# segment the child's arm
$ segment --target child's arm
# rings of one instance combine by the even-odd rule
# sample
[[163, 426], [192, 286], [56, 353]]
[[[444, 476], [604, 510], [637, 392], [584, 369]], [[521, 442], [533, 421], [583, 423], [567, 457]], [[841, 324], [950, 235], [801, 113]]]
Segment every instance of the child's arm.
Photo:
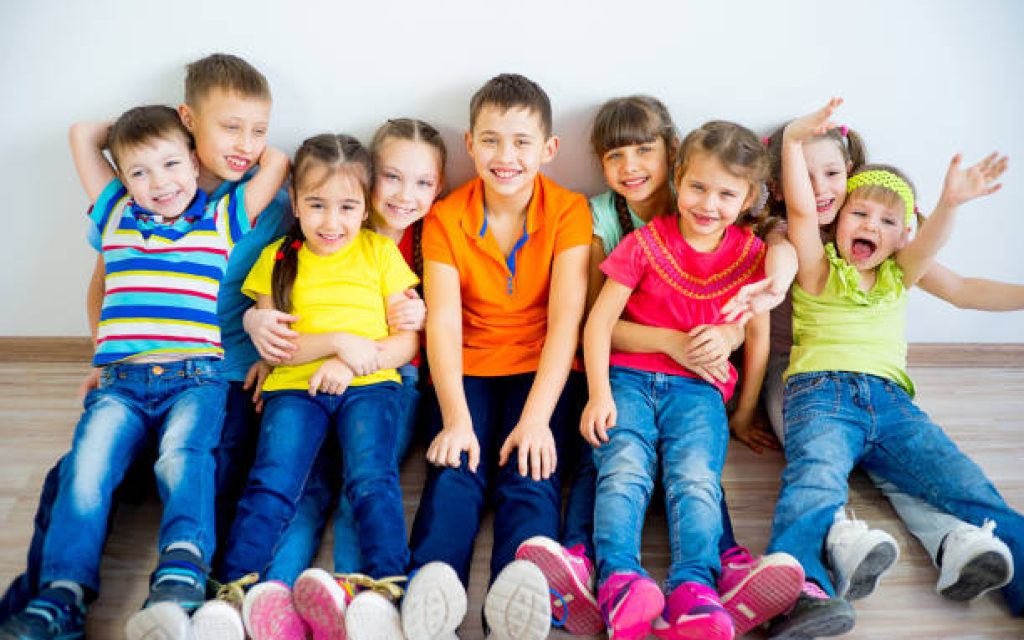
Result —
[[506, 439], [499, 452], [499, 466], [504, 465], [513, 449], [517, 449], [519, 474], [524, 477], [529, 473], [534, 480], [546, 479], [555, 471], [557, 460], [554, 438], [550, 428], [550, 419], [568, 377], [576, 350], [585, 302], [586, 290], [578, 285], [587, 279], [588, 247], [584, 245], [565, 249], [556, 255], [553, 262], [547, 314], [547, 330], [534, 380], [517, 424]]
[[781, 231], [773, 231], [766, 236], [765, 279], [742, 287], [736, 295], [721, 308], [727, 321], [745, 323], [750, 317], [773, 309], [783, 302], [797, 272], [798, 264], [796, 250]]
[[76, 171], [90, 202], [95, 202], [106, 187], [116, 176], [113, 168], [102, 151], [106, 145], [111, 122], [76, 122], [69, 129], [69, 142]]
[[713, 332], [699, 327], [690, 332], [679, 331], [667, 328], [647, 326], [620, 319], [616, 322], [612, 331], [611, 346], [617, 351], [636, 353], [663, 353], [711, 384], [728, 380], [728, 356], [743, 343], [744, 331], [742, 325], [735, 323], [716, 325]]
[[994, 193], [1002, 186], [996, 181], [1007, 168], [1007, 157], [993, 153], [966, 170], [960, 170], [961, 154], [955, 155], [948, 168], [939, 202], [925, 224], [921, 225], [913, 240], [896, 254], [896, 261], [903, 271], [903, 282], [906, 287], [911, 287], [924, 275], [933, 264], [935, 255], [948, 239], [952, 229], [955, 212], [959, 206], [973, 199]]
[[756, 423], [755, 416], [770, 350], [769, 315], [766, 311], [752, 317], [745, 327], [747, 333], [744, 350], [744, 361], [736, 407], [729, 419], [730, 429], [737, 438], [757, 453], [762, 453], [765, 448], [778, 449], [779, 445], [773, 434]]
[[596, 448], [608, 440], [607, 431], [616, 425], [617, 411], [612, 394], [609, 377], [609, 364], [613, 329], [632, 293], [632, 289], [614, 280], [607, 279], [591, 311], [584, 330], [584, 355], [589, 397], [581, 417], [580, 431], [586, 441]]
[[981, 278], [967, 278], [938, 263], [934, 263], [919, 280], [918, 286], [929, 293], [961, 309], [971, 309], [989, 311], [1010, 311], [1024, 309], [1024, 285], [1007, 283]]
[[424, 260], [424, 294], [429, 313], [427, 319], [427, 352], [433, 381], [442, 416], [443, 428], [429, 445], [426, 455], [427, 461], [439, 466], [460, 467], [462, 451], [468, 452], [468, 469], [476, 473], [480, 454], [479, 443], [475, 435], [463, 385], [462, 348], [462, 320], [460, 274], [454, 266], [430, 260]]
[[600, 268], [601, 263], [607, 258], [601, 238], [597, 236], [593, 236], [591, 242], [589, 254], [588, 277], [587, 282], [586, 313], [589, 314], [604, 284], [606, 277]]
[[813, 113], [793, 121], [784, 130], [782, 148], [783, 188], [788, 220], [788, 236], [795, 249], [798, 260], [797, 281], [803, 289], [812, 295], [818, 295], [824, 287], [829, 273], [827, 260], [819, 229], [813, 188], [808, 173], [802, 146], [804, 141], [835, 127], [830, 118], [842, 102], [840, 98], [832, 98], [824, 107]]
[[245, 206], [250, 222], [254, 222], [260, 213], [271, 203], [282, 186], [287, 176], [290, 164], [288, 156], [274, 147], [267, 145], [259, 158], [259, 171], [247, 183], [244, 190]]
[[[92, 275], [87, 290], [87, 316], [92, 339], [95, 345], [98, 333], [98, 324], [101, 316], [103, 299], [105, 295], [105, 264], [101, 252], [97, 257]], [[98, 387], [101, 368], [93, 367], [79, 385], [79, 399], [82, 400], [89, 391]]]

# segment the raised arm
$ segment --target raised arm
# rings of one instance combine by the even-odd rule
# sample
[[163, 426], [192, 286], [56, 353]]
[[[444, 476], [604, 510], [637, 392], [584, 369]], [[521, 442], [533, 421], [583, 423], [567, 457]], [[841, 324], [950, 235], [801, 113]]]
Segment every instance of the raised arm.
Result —
[[1008, 283], [981, 278], [965, 277], [940, 264], [935, 262], [919, 280], [918, 286], [925, 291], [959, 308], [989, 311], [1011, 311], [1024, 309], [1024, 285]]
[[90, 202], [95, 202], [107, 185], [116, 177], [116, 173], [104, 153], [111, 122], [76, 122], [69, 129], [69, 141], [73, 160], [77, 174]]
[[245, 207], [251, 222], [272, 202], [287, 177], [290, 164], [288, 157], [281, 151], [267, 144], [259, 159], [259, 170], [256, 174], [245, 186]]
[[722, 312], [728, 321], [743, 324], [753, 316], [773, 309], [783, 302], [797, 272], [798, 262], [795, 248], [786, 238], [785, 233], [776, 230], [769, 233], [765, 240], [767, 247], [765, 262], [765, 279], [742, 287], [737, 294], [722, 307]]

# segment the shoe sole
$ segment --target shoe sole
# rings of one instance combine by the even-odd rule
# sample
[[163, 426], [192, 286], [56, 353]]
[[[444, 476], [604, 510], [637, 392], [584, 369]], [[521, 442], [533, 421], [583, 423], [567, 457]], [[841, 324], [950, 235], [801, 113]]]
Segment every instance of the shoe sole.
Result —
[[349, 605], [346, 611], [345, 622], [349, 640], [405, 640], [399, 612], [395, 604], [384, 596], [378, 593], [367, 591], [356, 596]]
[[735, 636], [739, 637], [785, 612], [790, 608], [799, 596], [804, 580], [804, 570], [794, 558], [763, 558], [760, 566], [746, 577], [735, 587], [721, 596], [722, 605], [733, 619], [735, 627]]
[[1004, 586], [1010, 581], [1010, 568], [1004, 556], [990, 550], [975, 557], [962, 567], [955, 583], [941, 590], [940, 595], [955, 601], [969, 601], [993, 589]]
[[296, 611], [309, 627], [313, 640], [346, 640], [346, 594], [329, 573], [321, 569], [308, 569], [299, 576], [294, 585], [292, 592], [292, 598]]
[[883, 576], [895, 563], [898, 557], [898, 549], [891, 541], [884, 541], [876, 544], [858, 565], [850, 579], [850, 584], [845, 593], [839, 595], [849, 600], [857, 600], [868, 596], [875, 590], [879, 581]]
[[242, 616], [244, 625], [252, 640], [305, 640], [309, 637], [305, 624], [295, 609], [290, 590], [283, 586], [273, 583], [261, 583], [251, 588], [243, 602]]
[[203, 605], [192, 617], [192, 640], [245, 640], [245, 630], [239, 612], [227, 602], [216, 600], [212, 600]]
[[785, 629], [775, 632], [768, 636], [769, 640], [808, 640], [813, 638], [838, 636], [847, 633], [853, 629], [855, 622], [855, 614], [852, 606], [846, 601], [836, 601], [843, 603], [846, 607], [839, 605], [829, 608], [823, 608], [815, 611]]
[[531, 562], [519, 560], [510, 563], [501, 571], [488, 591], [484, 606], [484, 614], [492, 640], [544, 640], [550, 632], [551, 620], [551, 610], [550, 593], [547, 581], [540, 569]]
[[127, 622], [125, 629], [128, 640], [181, 640], [190, 638], [190, 623], [187, 613], [178, 605], [169, 601], [152, 605], [135, 613]]
[[401, 605], [401, 617], [403, 630], [408, 640], [431, 640], [450, 637], [461, 624], [466, 614], [467, 606], [467, 598], [464, 588], [454, 570], [448, 565], [441, 563], [431, 563], [422, 567], [412, 579]]
[[[741, 635], [735, 629], [733, 622], [723, 611], [718, 611], [719, 615], [709, 614], [700, 614], [692, 616], [681, 616], [674, 625], [659, 628], [657, 624], [651, 629], [654, 635], [661, 640], [713, 640], [717, 639], [730, 640]], [[666, 625], [667, 624], [660, 618], [658, 624]], [[689, 621], [690, 625], [682, 626]]]
[[[540, 568], [547, 580], [549, 587], [565, 598], [565, 606], [567, 613], [563, 627], [569, 632], [576, 635], [596, 635], [605, 630], [605, 624], [596, 600], [586, 585], [582, 583], [563, 557], [561, 546], [556, 549], [548, 547], [543, 541], [527, 541], [516, 554], [517, 559], [531, 562]], [[556, 606], [563, 602], [552, 594], [551, 599], [552, 615], [557, 619]]]

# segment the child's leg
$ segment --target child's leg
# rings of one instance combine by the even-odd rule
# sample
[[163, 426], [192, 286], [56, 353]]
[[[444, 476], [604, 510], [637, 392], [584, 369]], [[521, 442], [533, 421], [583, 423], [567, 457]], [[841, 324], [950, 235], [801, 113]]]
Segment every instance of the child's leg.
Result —
[[224, 578], [233, 581], [253, 571], [264, 573], [281, 534], [294, 515], [297, 503], [329, 425], [329, 415], [322, 403], [328, 401], [321, 395], [311, 398], [306, 391], [279, 391], [267, 393], [257, 454], [228, 539], [224, 560]]
[[937, 507], [975, 526], [981, 526], [987, 518], [996, 522], [996, 536], [1008, 545], [1014, 559], [1013, 580], [1002, 590], [1014, 615], [1024, 614], [1024, 516], [1010, 508], [979, 466], [967, 457], [925, 413], [915, 406], [904, 390], [890, 381], [877, 378], [872, 387], [872, 405], [878, 413], [878, 423], [886, 426], [872, 440], [863, 464], [866, 469], [888, 480], [911, 495], [920, 497]]
[[894, 484], [874, 473], [868, 472], [868, 476], [890, 502], [897, 514], [911, 532], [923, 545], [935, 564], [943, 538], [961, 524], [961, 520], [936, 508], [927, 502], [902, 491]]
[[593, 459], [591, 446], [580, 438], [571, 433], [568, 438], [576, 438], [579, 451], [565, 510], [561, 538], [562, 545], [569, 549], [582, 544], [586, 557], [594, 558], [593, 534], [594, 520], [594, 508], [597, 474]]
[[244, 489], [255, 454], [259, 435], [259, 416], [251, 399], [252, 390], [244, 390], [242, 382], [232, 381], [229, 385], [220, 440], [214, 451], [216, 467], [216, 526], [218, 547], [213, 564], [219, 569], [220, 558], [234, 519], [238, 503]]
[[772, 353], [769, 358], [765, 373], [762, 389], [762, 400], [772, 428], [781, 445], [784, 444], [785, 435], [784, 430], [783, 405], [785, 382], [783, 375], [789, 363], [789, 352], [780, 354]]
[[364, 563], [360, 570], [374, 578], [405, 575], [409, 558], [401, 492], [395, 459], [396, 417], [395, 407], [400, 395], [400, 385], [391, 381], [364, 386], [348, 388], [342, 396], [334, 420], [343, 460], [344, 492], [352, 505], [359, 532], [360, 551]]

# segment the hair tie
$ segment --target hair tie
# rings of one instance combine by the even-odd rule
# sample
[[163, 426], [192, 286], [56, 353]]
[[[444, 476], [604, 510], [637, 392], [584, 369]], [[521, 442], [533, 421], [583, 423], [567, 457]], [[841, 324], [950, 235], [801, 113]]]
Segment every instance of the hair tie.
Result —
[[848, 138], [849, 128], [848, 126], [844, 124], [839, 126], [839, 131], [841, 135], [844, 138]]
[[302, 246], [302, 241], [298, 239], [296, 239], [291, 243], [290, 247], [295, 250], [299, 250]]
[[274, 259], [276, 261], [280, 261], [284, 259], [284, 255], [283, 251], [278, 250], [275, 254]]
[[769, 136], [764, 136], [761, 140], [762, 144], [766, 147], [770, 146], [771, 142], [771, 137]]

